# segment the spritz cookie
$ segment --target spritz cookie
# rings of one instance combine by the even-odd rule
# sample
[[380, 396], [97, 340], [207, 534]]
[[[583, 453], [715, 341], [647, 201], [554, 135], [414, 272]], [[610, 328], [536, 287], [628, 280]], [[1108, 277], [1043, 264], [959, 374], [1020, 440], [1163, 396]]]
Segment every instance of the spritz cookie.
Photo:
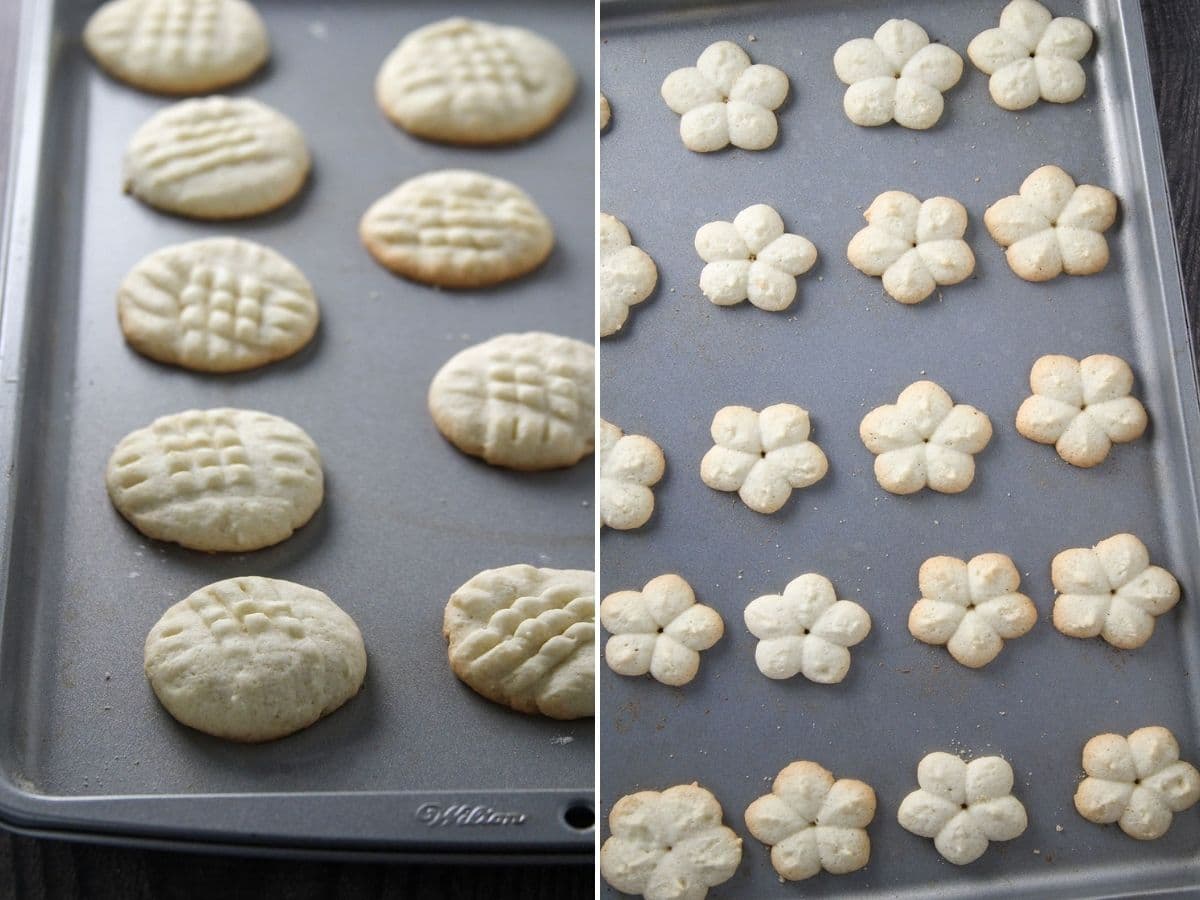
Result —
[[631, 308], [647, 299], [657, 286], [658, 273], [656, 264], [646, 252], [633, 244], [628, 228], [616, 217], [602, 213], [599, 219], [598, 231], [600, 266], [598, 282], [599, 329], [601, 337], [607, 337], [616, 333], [624, 326]]

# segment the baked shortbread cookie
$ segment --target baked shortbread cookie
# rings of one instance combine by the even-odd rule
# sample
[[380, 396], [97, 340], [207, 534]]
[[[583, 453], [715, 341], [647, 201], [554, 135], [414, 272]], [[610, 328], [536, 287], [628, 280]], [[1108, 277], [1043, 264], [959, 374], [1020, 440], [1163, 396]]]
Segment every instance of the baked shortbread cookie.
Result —
[[771, 847], [771, 864], [783, 880], [796, 881], [813, 877], [823, 870], [835, 875], [846, 874], [863, 868], [870, 859], [870, 840], [866, 829], [875, 816], [876, 794], [868, 784], [854, 779], [837, 779], [825, 768], [812, 761], [795, 761], [781, 770], [774, 780], [771, 792], [755, 800], [745, 811], [746, 828], [757, 839]]
[[438, 170], [409, 179], [374, 203], [365, 213], [359, 225], [360, 237], [372, 256], [387, 269], [416, 281], [449, 288], [483, 288], [529, 274], [544, 262], [555, 243], [552, 226], [532, 199], [513, 183], [471, 170]]
[[266, 28], [253, 6], [242, 0], [109, 0], [90, 16], [83, 33], [83, 43], [97, 63], [112, 76], [143, 90], [168, 94], [195, 94], [211, 92], [246, 80], [265, 63], [270, 53]]
[[662, 792], [643, 791], [621, 797], [613, 806], [609, 816], [610, 836], [600, 849], [600, 873], [608, 884], [625, 894], [640, 895], [649, 900], [704, 900], [710, 888], [727, 881], [735, 873], [742, 859], [742, 839], [722, 823], [722, 808], [714, 796], [705, 788], [693, 783], [671, 787]]
[[702, 52], [695, 66], [678, 69], [668, 75], [661, 86], [661, 95], [670, 109], [681, 116], [680, 135], [685, 147], [696, 152], [709, 152], [719, 150], [731, 144], [745, 150], [763, 150], [774, 144], [779, 130], [775, 112], [787, 97], [789, 86], [787, 75], [773, 66], [752, 63], [747, 53], [738, 45], [729, 41], [717, 41]]
[[145, 642], [145, 672], [161, 704], [179, 722], [206, 733], [241, 742], [259, 742], [277, 739], [298, 731], [339, 708], [359, 691], [364, 679], [367, 661], [362, 637], [353, 619], [322, 592], [284, 580], [253, 576], [233, 578], [208, 585], [171, 607], [150, 631]]
[[696, 251], [706, 264], [700, 275], [700, 289], [715, 305], [736, 305], [746, 299], [759, 308], [769, 311], [781, 311], [792, 305], [797, 289], [796, 278], [812, 269], [817, 260], [817, 250], [807, 238], [786, 232], [783, 220], [775, 209], [763, 203], [743, 209], [732, 222], [718, 221], [706, 224], [697, 231], [694, 242]]
[[1148, 550], [1135, 535], [1123, 533], [1105, 539], [1092, 548], [1075, 548], [1059, 552], [1052, 561], [1052, 579], [1057, 595], [1053, 609], [1053, 624], [1064, 635], [1079, 638], [1100, 637], [1119, 649], [1135, 649], [1144, 645], [1153, 634], [1155, 618], [1171, 610], [1180, 599], [1180, 587], [1173, 575], [1164, 568], [1151, 565]]
[[594, 384], [595, 356], [592, 344], [542, 332], [502, 335], [459, 352], [438, 371], [431, 383], [428, 396], [429, 410], [440, 432], [460, 450], [494, 465], [521, 470], [536, 470], [571, 466], [594, 450]]
[[703, 482], [717, 491], [735, 491], [750, 509], [765, 514], [775, 513], [787, 502], [793, 490], [807, 487], [821, 480], [828, 471], [828, 461], [820, 447], [810, 440], [810, 420], [807, 410], [792, 404], [776, 404], [758, 412], [743, 406], [727, 406], [718, 411], [714, 417], [710, 430], [715, 446], [707, 452], [701, 462], [700, 473]]
[[247, 552], [280, 543], [311, 519], [323, 500], [323, 475], [318, 448], [304, 431], [286, 419], [262, 412], [227, 408], [188, 411], [162, 417], [122, 438], [111, 455], [106, 472], [107, 491], [115, 507], [136, 529], [150, 538], [178, 543], [193, 550]]
[[1065, 272], [1070, 275], [1088, 275], [1101, 272], [1109, 261], [1109, 250], [1104, 234], [1115, 222], [1118, 206], [1116, 196], [1107, 189], [1091, 185], [1076, 185], [1072, 178], [1058, 166], [1048, 165], [1036, 170], [1025, 179], [1018, 194], [1002, 198], [985, 211], [984, 222], [993, 239], [1006, 249], [1006, 258], [1013, 272], [1027, 281], [1038, 282], [1050, 280]]
[[192, 218], [220, 220], [245, 218], [277, 209], [299, 193], [311, 165], [302, 132], [288, 117], [253, 99], [215, 96], [178, 102], [155, 114], [133, 134], [124, 156], [124, 190], [156, 209]]
[[919, 836], [933, 839], [936, 849], [947, 861], [960, 866], [973, 862], [987, 850], [990, 841], [1005, 841], [1015, 839], [1025, 831], [1028, 823], [1025, 807], [1011, 794], [1014, 780], [1011, 765], [999, 756], [982, 757], [966, 762], [954, 755], [943, 752], [934, 752], [925, 756], [918, 765], [918, 780], [920, 788], [905, 797], [898, 810], [898, 821], [903, 828]]
[[599, 220], [598, 231], [600, 261], [599, 286], [599, 328], [601, 337], [611, 336], [621, 329], [628, 317], [630, 308], [648, 298], [657, 284], [658, 272], [653, 259], [642, 249], [633, 245], [629, 231], [623, 223], [612, 215], [602, 213]]
[[665, 461], [661, 448], [647, 436], [624, 434], [620, 428], [601, 419], [599, 452], [598, 497], [601, 525], [620, 530], [638, 529], [649, 520], [654, 508], [654, 495], [651, 488], [660, 481], [664, 473]]
[[603, 93], [600, 93], [598, 97], [599, 130], [604, 131], [610, 123], [611, 119], [611, 106], [609, 101]]
[[1035, 0], [1012, 0], [1000, 14], [999, 27], [986, 30], [972, 40], [967, 49], [968, 56], [977, 68], [990, 76], [989, 91], [994, 101], [1006, 110], [1021, 110], [1032, 106], [1040, 99], [1055, 103], [1069, 103], [1081, 97], [1086, 87], [1086, 76], [1079, 62], [1088, 52], [1093, 40], [1093, 31], [1084, 21], [1069, 17], [1054, 17], [1047, 8]]
[[869, 225], [855, 234], [848, 247], [847, 256], [853, 266], [869, 276], [881, 277], [884, 288], [890, 296], [904, 304], [918, 303], [930, 296], [938, 286], [959, 284], [974, 272], [975, 257], [963, 238], [968, 220], [966, 209], [957, 201], [946, 197], [936, 197], [921, 201], [912, 195], [901, 191], [888, 191], [877, 196], [863, 215]]
[[1180, 748], [1173, 734], [1161, 725], [1138, 728], [1127, 737], [1111, 733], [1098, 735], [1089, 740], [1083, 749], [1082, 766], [1087, 776], [1080, 783], [1074, 796], [1075, 807], [1082, 817], [1097, 824], [1117, 823], [1125, 834], [1139, 840], [1153, 840], [1162, 836], [1170, 827], [1174, 815], [1195, 805], [1200, 798], [1200, 773], [1192, 764], [1180, 760]]
[[842, 44], [835, 53], [834, 66], [839, 79], [849, 86], [844, 97], [844, 111], [850, 120], [860, 126], [878, 126], [893, 121], [909, 129], [929, 129], [940, 119], [944, 108], [942, 93], [953, 87], [961, 77], [964, 62], [957, 53], [943, 44], [931, 44], [927, 33], [915, 21], [892, 19], [881, 25], [872, 38], [857, 38]]
[[610, 594], [603, 599], [600, 609], [601, 624], [612, 634], [605, 646], [605, 659], [611, 669], [621, 675], [638, 676], [649, 674], [662, 684], [681, 686], [693, 680], [698, 671], [701, 651], [711, 648], [724, 634], [724, 624], [719, 614], [710, 607], [697, 603], [692, 587], [677, 574], [665, 574], [652, 579], [639, 591], [621, 591]]
[[880, 485], [893, 494], [912, 494], [926, 487], [942, 493], [960, 493], [972, 484], [975, 471], [973, 455], [982, 451], [992, 437], [992, 426], [987, 416], [972, 406], [954, 403], [949, 394], [935, 382], [922, 380], [914, 383], [901, 392], [896, 404], [877, 407], [866, 415], [860, 425], [860, 437], [868, 450], [875, 454], [874, 472]]
[[562, 720], [589, 717], [594, 713], [595, 624], [594, 573], [589, 571], [535, 568], [526, 564], [481, 571], [453, 593], [445, 609], [443, 632], [449, 643], [448, 656], [455, 675], [485, 698], [518, 711]]
[[1070, 464], [1081, 467], [1096, 466], [1106, 458], [1113, 443], [1131, 442], [1143, 434], [1148, 423], [1146, 411], [1140, 401], [1130, 395], [1134, 376], [1128, 364], [1117, 356], [1098, 354], [1080, 360], [1060, 355], [1043, 355], [1033, 365], [1030, 376], [1032, 395], [1023, 402], [1017, 413], [1016, 428], [1021, 435], [1038, 443], [1053, 444], [1061, 457]]
[[808, 680], [823, 684], [841, 683], [849, 671], [851, 660], [849, 649], [865, 639], [871, 628], [871, 617], [859, 604], [837, 598], [833, 585], [826, 577], [809, 572], [792, 580], [782, 594], [760, 596], [747, 606], [744, 617], [747, 628], [759, 640], [754, 657], [761, 673], [772, 679], [788, 679], [801, 672]]
[[127, 342], [142, 354], [162, 362], [204, 372], [233, 372], [258, 367], [294, 354], [309, 342], [316, 330], [319, 316], [316, 298], [307, 279], [293, 263], [266, 246], [233, 237], [217, 237], [166, 247], [142, 259], [125, 277], [118, 290], [118, 318]]
[[1030, 598], [1019, 592], [1020, 574], [1009, 557], [998, 553], [976, 555], [968, 562], [947, 556], [932, 557], [922, 564], [919, 573], [919, 586], [921, 597], [911, 610], [908, 620], [908, 628], [913, 637], [928, 644], [945, 645], [953, 658], [964, 666], [977, 669], [992, 661], [1000, 652], [1006, 640], [1018, 638], [1029, 632], [1037, 621], [1037, 610]]
[[545, 129], [559, 117], [575, 92], [576, 77], [570, 62], [556, 46], [530, 30], [459, 17], [434, 22], [408, 34], [384, 61], [375, 81], [376, 99], [382, 111], [396, 124], [418, 137], [455, 144], [482, 145], [521, 141]]

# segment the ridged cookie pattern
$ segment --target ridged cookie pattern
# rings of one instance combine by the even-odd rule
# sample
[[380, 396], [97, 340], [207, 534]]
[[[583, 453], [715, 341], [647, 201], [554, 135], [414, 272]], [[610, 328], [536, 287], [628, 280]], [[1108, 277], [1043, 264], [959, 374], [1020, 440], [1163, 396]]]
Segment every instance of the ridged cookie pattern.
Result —
[[144, 535], [198, 550], [244, 552], [277, 544], [310, 520], [323, 500], [323, 474], [318, 449], [306, 432], [284, 418], [257, 411], [222, 408], [188, 411], [162, 417], [120, 440], [108, 463], [106, 478], [108, 493], [118, 511]]
[[475, 691], [490, 700], [518, 711], [566, 720], [593, 716], [594, 708], [595, 612], [593, 572], [578, 570], [539, 569], [525, 564], [482, 571], [453, 593], [444, 612], [443, 632], [449, 643], [449, 659], [455, 674]]
[[138, 262], [121, 283], [118, 293], [118, 316], [126, 340], [141, 353], [158, 361], [205, 372], [231, 372], [253, 368], [289, 356], [305, 346], [314, 334], [319, 314], [312, 287], [297, 267], [281, 255], [264, 246], [236, 237], [211, 238], [163, 248]]
[[123, 81], [145, 90], [173, 94], [207, 93], [245, 80], [265, 62], [270, 51], [264, 23], [251, 5], [241, 0], [113, 0], [101, 6], [89, 19], [83, 34], [84, 44], [101, 67]]
[[300, 190], [311, 163], [302, 133], [288, 117], [253, 99], [215, 96], [178, 102], [155, 114], [135, 132], [126, 150], [124, 162], [125, 191], [163, 211], [200, 219], [238, 219], [270, 211], [286, 203]]
[[362, 637], [353, 619], [321, 592], [290, 582], [262, 577], [238, 577], [208, 585], [170, 608], [150, 631], [145, 642], [145, 670], [154, 692], [171, 715], [185, 725], [224, 738], [245, 742], [273, 740], [298, 731], [339, 708], [359, 691], [366, 672], [366, 655]]
[[377, 102], [390, 119], [409, 132], [433, 140], [465, 144], [491, 144], [525, 139], [549, 126], [560, 115], [574, 94], [576, 79], [571, 64], [556, 46], [529, 30], [459, 17], [434, 22], [407, 35], [387, 58], [378, 72], [375, 88]]
[[440, 369], [430, 384], [429, 409], [440, 432], [462, 451], [496, 465], [528, 471], [573, 465], [594, 449], [594, 350], [591, 344], [542, 332], [502, 335], [459, 352]]
[[544, 261], [554, 245], [553, 227], [527, 193], [510, 182], [478, 172], [466, 170], [438, 170], [407, 180], [373, 204], [360, 222], [360, 237], [375, 259], [391, 271], [424, 283], [453, 288], [487, 287], [529, 273]]

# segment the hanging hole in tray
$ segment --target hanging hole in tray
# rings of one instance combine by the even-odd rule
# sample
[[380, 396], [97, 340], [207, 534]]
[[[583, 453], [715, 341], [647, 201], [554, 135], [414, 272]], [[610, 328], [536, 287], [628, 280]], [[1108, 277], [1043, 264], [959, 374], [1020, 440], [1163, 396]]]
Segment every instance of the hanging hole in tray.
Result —
[[583, 831], [593, 829], [595, 821], [595, 815], [592, 806], [585, 801], [575, 801], [563, 811], [563, 821], [570, 827], [576, 830]]

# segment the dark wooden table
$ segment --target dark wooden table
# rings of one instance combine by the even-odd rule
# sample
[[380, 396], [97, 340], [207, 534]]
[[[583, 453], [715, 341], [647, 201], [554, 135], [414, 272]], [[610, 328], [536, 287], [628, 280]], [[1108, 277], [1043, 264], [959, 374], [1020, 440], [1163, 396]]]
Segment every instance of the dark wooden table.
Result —
[[[0, 898], [106, 900], [172, 900], [185, 897], [262, 898], [365, 900], [388, 898], [467, 900], [565, 900], [592, 895], [593, 875], [580, 867], [466, 867], [375, 865], [236, 859], [35, 840], [0, 832]], [[1162, 139], [1191, 324], [1194, 331], [1200, 292], [1200, 57], [1200, 0], [1142, 0]], [[0, 194], [3, 198], [8, 133], [10, 126], [15, 0], [0, 0]]]

